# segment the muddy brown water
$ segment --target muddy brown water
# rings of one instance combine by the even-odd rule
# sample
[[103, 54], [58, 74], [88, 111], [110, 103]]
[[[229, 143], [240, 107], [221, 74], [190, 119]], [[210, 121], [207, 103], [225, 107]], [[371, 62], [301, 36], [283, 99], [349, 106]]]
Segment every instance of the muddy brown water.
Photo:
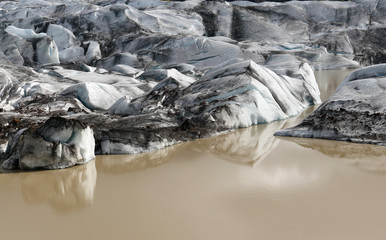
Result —
[[[271, 136], [276, 130], [295, 124], [312, 111], [311, 107], [298, 118], [242, 129], [215, 137], [169, 147], [156, 152], [125, 156], [98, 156], [96, 160], [84, 165], [62, 170], [4, 174], [0, 174], [0, 239], [138, 239], [247, 240], [251, 239], [288, 240], [336, 239], [340, 240], [371, 239], [385, 239], [386, 205], [386, 147], [319, 140], [278, 138]], [[322, 93], [324, 99], [331, 93], [343, 77], [331, 78], [348, 73], [341, 71], [316, 72], [322, 90], [329, 89], [330, 93]]]

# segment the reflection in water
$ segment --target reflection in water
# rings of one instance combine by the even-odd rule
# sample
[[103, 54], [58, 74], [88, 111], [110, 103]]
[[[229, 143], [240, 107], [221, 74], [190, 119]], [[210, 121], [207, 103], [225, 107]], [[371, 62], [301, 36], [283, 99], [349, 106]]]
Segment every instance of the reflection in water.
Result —
[[89, 207], [93, 204], [94, 193], [96, 185], [97, 174], [95, 165], [95, 161], [91, 161], [84, 165], [77, 166], [70, 169], [43, 171], [22, 173], [21, 192], [26, 203], [34, 205], [37, 204], [46, 203], [56, 210], [56, 211], [65, 213]]
[[352, 143], [340, 141], [336, 141], [317, 139], [289, 138], [291, 137], [279, 137], [281, 139], [294, 142], [301, 146], [315, 150], [320, 152], [330, 157], [336, 158], [343, 159], [346, 164], [352, 165], [364, 170], [380, 172], [386, 172], [386, 147], [382, 146], [363, 144]]
[[187, 150], [193, 150], [200, 153], [210, 153], [216, 155], [216, 157], [232, 162], [254, 166], [275, 148], [278, 141], [273, 135], [273, 133], [283, 128], [289, 127], [299, 123], [303, 118], [311, 113], [315, 107], [310, 107], [297, 117], [268, 124], [263, 124], [236, 130], [228, 133], [224, 133], [214, 137], [193, 141], [171, 146], [160, 150], [146, 153], [129, 155], [105, 155], [97, 156], [96, 164], [99, 172], [118, 174], [142, 170], [163, 164], [171, 160], [173, 156]]
[[207, 152], [215, 154], [219, 158], [230, 161], [249, 165], [253, 166], [257, 164], [259, 160], [271, 152], [277, 146], [277, 141], [273, 135], [274, 132], [280, 129], [285, 125], [286, 121], [282, 121], [269, 124], [264, 124], [238, 130], [207, 139], [202, 139], [190, 144], [192, 149], [198, 152]]
[[142, 170], [160, 165], [165, 163], [169, 161], [173, 155], [177, 148], [181, 148], [181, 144], [179, 145], [175, 145], [161, 149], [161, 150], [150, 152], [138, 154], [126, 155], [103, 155], [97, 156], [96, 161], [97, 167], [99, 172], [116, 174]]
[[293, 118], [268, 124], [262, 124], [242, 129], [239, 129], [229, 133], [223, 134], [210, 138], [198, 140], [189, 144], [190, 148], [199, 152], [206, 152], [214, 154], [218, 158], [237, 163], [246, 164], [252, 166], [256, 166], [260, 160], [264, 159], [265, 156], [275, 149], [278, 143], [278, 139], [273, 136], [274, 132], [278, 131], [278, 130], [296, 125], [316, 108], [311, 106], [298, 116]]
[[188, 150], [193, 150], [199, 153], [209, 153], [213, 154], [218, 158], [232, 162], [254, 166], [275, 148], [278, 141], [272, 134], [280, 129], [293, 126], [297, 124], [314, 110], [316, 106], [308, 108], [298, 116], [293, 118], [268, 124], [262, 124], [225, 133], [212, 137], [175, 145], [156, 151], [146, 153], [129, 155], [105, 155], [97, 156], [96, 163], [99, 172], [117, 174], [131, 172], [150, 168], [164, 164], [171, 160], [175, 155]]

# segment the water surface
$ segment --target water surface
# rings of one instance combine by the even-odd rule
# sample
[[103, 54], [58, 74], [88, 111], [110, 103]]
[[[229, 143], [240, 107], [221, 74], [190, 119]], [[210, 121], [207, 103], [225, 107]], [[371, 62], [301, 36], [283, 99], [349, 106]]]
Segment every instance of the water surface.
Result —
[[[192, 239], [225, 240], [230, 239], [310, 240], [343, 239], [384, 239], [386, 216], [386, 147], [320, 140], [272, 137], [276, 130], [295, 124], [312, 111], [311, 107], [298, 118], [242, 129], [215, 137], [181, 144], [150, 153], [126, 156], [100, 156], [95, 160], [85, 165], [63, 170], [0, 174], [0, 239]], [[333, 90], [338, 82], [327, 82], [327, 77], [320, 88]], [[317, 71], [316, 76], [320, 78], [325, 75]]]

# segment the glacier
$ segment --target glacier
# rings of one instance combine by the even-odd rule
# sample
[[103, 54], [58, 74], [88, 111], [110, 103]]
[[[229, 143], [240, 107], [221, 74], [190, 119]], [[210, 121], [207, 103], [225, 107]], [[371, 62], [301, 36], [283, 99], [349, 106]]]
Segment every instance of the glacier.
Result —
[[[386, 60], [386, 50], [383, 40], [386, 35], [385, 1], [355, 0], [347, 2], [335, 1], [297, 1], [275, 2], [186, 0], [182, 1], [60, 0], [0, 1], [0, 158], [4, 168], [43, 168], [48, 169], [68, 167], [87, 162], [97, 154], [115, 154], [147, 152], [182, 142], [215, 135], [238, 128], [290, 118], [302, 113], [308, 106], [320, 104], [319, 90], [313, 74], [314, 70], [363, 68], [348, 77], [342, 87], [367, 78], [377, 82], [384, 74], [383, 64]], [[52, 123], [56, 130], [47, 135], [35, 130]], [[40, 146], [32, 155], [27, 151], [35, 142]], [[20, 149], [23, 154], [18, 157], [16, 149]], [[378, 64], [367, 69], [362, 67]]]

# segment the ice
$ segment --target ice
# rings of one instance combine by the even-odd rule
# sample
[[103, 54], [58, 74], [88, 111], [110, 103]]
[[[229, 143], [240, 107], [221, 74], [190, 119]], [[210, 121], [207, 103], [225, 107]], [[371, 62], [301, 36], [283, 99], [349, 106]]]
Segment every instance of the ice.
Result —
[[[148, 36], [135, 39], [124, 47], [130, 52], [135, 53], [148, 53], [152, 59], [155, 53], [160, 53], [153, 60], [153, 64], [166, 65], [185, 63], [195, 66], [199, 70], [207, 70], [228, 60], [234, 58], [240, 58], [251, 59], [257, 62], [260, 62], [264, 60], [262, 56], [255, 53], [253, 54], [240, 48], [240, 46], [231, 43], [213, 39], [208, 37], [198, 36], [171, 37], [167, 36]], [[167, 53], [167, 57], [162, 54], [163, 53]]]
[[95, 141], [92, 129], [83, 123], [76, 120], [69, 120], [59, 117], [51, 117], [42, 125], [36, 125], [25, 128], [19, 131], [11, 137], [5, 154], [10, 157], [2, 164], [2, 168], [11, 169], [17, 168], [26, 169], [54, 169], [70, 167], [79, 164], [83, 164], [95, 158]]
[[139, 77], [148, 81], [155, 80], [160, 82], [152, 90], [137, 98], [133, 99], [126, 97], [119, 99], [107, 112], [125, 116], [151, 113], [160, 109], [168, 111], [176, 111], [193, 124], [203, 124], [205, 128], [230, 129], [245, 127], [256, 124], [272, 122], [297, 115], [309, 105], [320, 103], [319, 90], [311, 68], [308, 64], [297, 62], [291, 67], [296, 78], [287, 76], [279, 76], [272, 71], [251, 61], [239, 59], [232, 59], [209, 70], [201, 79], [197, 81], [180, 73], [176, 70], [154, 70], [146, 71]]
[[[27, 125], [40, 124], [51, 116], [63, 115], [74, 120], [83, 120], [93, 126], [96, 138], [96, 149], [104, 153], [132, 153], [155, 149], [179, 142], [217, 134], [231, 129], [275, 121], [297, 115], [309, 105], [320, 103], [319, 92], [312, 70], [357, 68], [361, 65], [368, 65], [384, 62], [385, 50], [382, 40], [385, 32], [384, 26], [386, 22], [384, 1], [359, 0], [347, 1], [287, 1], [283, 2], [223, 1], [205, 1], [199, 0], [177, 1], [108, 0], [104, 1], [75, 0], [21, 0], [0, 2], [0, 22], [3, 28], [0, 32], [0, 64], [5, 64], [0, 67], [0, 129], [0, 142], [8, 141], [10, 136]], [[57, 129], [52, 133], [55, 143], [35, 139], [31, 132], [31, 147], [35, 140], [43, 146], [40, 150], [46, 154], [55, 151], [57, 159], [67, 155], [69, 162], [53, 166], [62, 167], [83, 157], [80, 147], [69, 147], [67, 141], [72, 130]], [[384, 71], [380, 66], [373, 70], [367, 69], [353, 73], [344, 82], [356, 84], [359, 90], [376, 90], [372, 81], [357, 83], [365, 77], [380, 79]], [[12, 122], [12, 127], [3, 125]]]
[[84, 56], [84, 49], [81, 47], [69, 47], [71, 48], [67, 48], [59, 52], [59, 59], [61, 63], [81, 62], [83, 62]]
[[[36, 34], [32, 29], [23, 29], [12, 26], [8, 26], [5, 30], [7, 33], [25, 40], [29, 42], [34, 45], [34, 49], [29, 49], [29, 54], [27, 55], [23, 52], [20, 53], [21, 56], [32, 62], [33, 60], [33, 51], [35, 51], [37, 58], [38, 63], [43, 65], [48, 64], [59, 63], [59, 56], [57, 47], [54, 41], [44, 33], [40, 33]], [[24, 44], [22, 45], [20, 41], [16, 41], [16, 47], [18, 51], [25, 50], [26, 46], [28, 49], [28, 45]]]
[[67, 144], [76, 146], [80, 149], [80, 153], [82, 157], [82, 160], [77, 162], [79, 164], [83, 164], [95, 158], [95, 141], [93, 131], [88, 125], [87, 127], [83, 129], [79, 128], [74, 128], [71, 138], [67, 141]]
[[344, 79], [338, 87], [338, 89], [343, 85], [347, 83], [348, 82], [354, 81], [360, 79], [372, 78], [377, 77], [382, 77], [386, 76], [386, 64], [377, 64], [379, 65], [370, 66], [362, 68], [351, 73]]
[[88, 44], [88, 47], [85, 58], [87, 63], [88, 63], [94, 60], [98, 60], [100, 59], [102, 54], [101, 53], [100, 46], [98, 42], [94, 41], [90, 41], [85, 44]]
[[101, 83], [85, 82], [87, 83], [82, 83], [74, 85], [64, 90], [61, 94], [63, 95], [74, 94], [85, 106], [91, 110], [106, 110], [110, 108], [119, 98], [124, 95], [120, 92], [113, 86], [106, 84]]
[[126, 144], [115, 142], [111, 142], [110, 140], [106, 140], [102, 142], [102, 154], [132, 154], [141, 153], [158, 150], [178, 143], [178, 141], [164, 139], [161, 141], [153, 142], [149, 142], [146, 147], [138, 147], [140, 146], [134, 147], [134, 146], [130, 144]]
[[371, 144], [385, 145], [385, 116], [386, 108], [385, 104], [386, 99], [385, 95], [386, 83], [385, 64], [380, 64], [358, 70], [349, 75], [344, 82], [340, 85], [335, 94], [328, 99], [311, 114], [298, 125], [291, 128], [280, 131], [274, 134], [281, 136], [285, 136], [326, 139]]
[[168, 3], [164, 1], [154, 0], [145, 0], [147, 1], [139, 0], [132, 0], [128, 2], [128, 5], [135, 7], [134, 8], [141, 9], [145, 9], [154, 8], [163, 5], [167, 4]]
[[54, 24], [49, 24], [47, 31], [47, 35], [53, 38], [58, 48], [59, 52], [75, 45], [76, 43], [76, 38], [74, 34], [69, 30], [60, 25]]
[[43, 65], [46, 64], [53, 64], [60, 63], [59, 59], [59, 55], [57, 47], [55, 43], [52, 39], [48, 37], [43, 37], [38, 43], [37, 41], [36, 47], [37, 59], [39, 63]]
[[[60, 25], [50, 24], [47, 29], [47, 35], [51, 37], [54, 41], [58, 49], [59, 55], [59, 59], [61, 63], [79, 62], [83, 62], [85, 58], [84, 49], [80, 47], [74, 34], [68, 29]], [[96, 46], [91, 46], [94, 47]]]
[[47, 36], [47, 34], [45, 33], [40, 33], [36, 34], [32, 29], [24, 29], [18, 28], [14, 26], [8, 26], [5, 30], [6, 32], [10, 34], [24, 39], [28, 41], [31, 41], [35, 39], [40, 39]]
[[80, 71], [65, 69], [58, 67], [54, 67], [56, 68], [51, 68], [52, 70], [48, 72], [53, 75], [61, 77], [61, 82], [67, 83], [66, 86], [73, 85], [79, 83], [87, 83], [91, 82], [96, 84], [101, 83], [101, 84], [110, 85], [121, 93], [120, 97], [125, 95], [129, 95], [132, 97], [136, 97], [142, 94], [146, 91], [151, 89], [151, 86], [136, 79], [130, 77], [112, 73], [108, 74], [106, 70], [100, 69], [95, 70], [95, 72], [90, 72]]
[[[176, 105], [184, 109], [187, 113], [187, 117], [192, 114], [191, 118], [195, 121], [204, 122], [209, 120], [214, 123], [207, 122], [203, 124], [214, 125], [220, 128], [235, 128], [246, 127], [254, 124], [267, 123], [283, 119], [294, 116], [303, 111], [306, 106], [320, 102], [319, 91], [314, 78], [308, 79], [311, 74], [304, 74], [305, 78], [296, 79], [288, 77], [279, 76], [270, 70], [253, 62], [240, 59], [232, 59], [212, 69], [198, 81], [194, 83], [184, 90], [181, 97], [176, 100]], [[304, 96], [292, 93], [295, 91], [302, 91]], [[310, 89], [305, 88], [306, 84], [310, 85]], [[297, 83], [301, 80], [301, 84]], [[294, 82], [297, 84], [290, 84]]]
[[132, 115], [143, 114], [148, 113], [154, 111], [158, 108], [172, 104], [174, 98], [179, 94], [181, 90], [187, 87], [197, 80], [193, 78], [185, 75], [181, 73], [175, 69], [170, 69], [166, 70], [162, 69], [163, 70], [152, 70], [146, 71], [139, 77], [151, 81], [160, 81], [152, 89], [143, 95], [135, 99], [127, 96], [120, 99], [115, 103], [111, 107], [108, 111], [111, 114], [127, 116]]
[[114, 66], [119, 65], [125, 65], [133, 68], [140, 69], [143, 67], [142, 63], [138, 60], [138, 56], [136, 54], [128, 53], [118, 53], [106, 58], [101, 60], [97, 62], [97, 66], [99, 67], [103, 67], [104, 69], [111, 70]]
[[132, 7], [130, 7], [125, 10], [125, 14], [127, 18], [132, 20], [144, 28], [152, 32], [156, 32], [170, 35], [185, 34], [204, 35], [204, 27], [202, 23], [201, 17], [197, 14], [193, 13], [189, 14], [185, 14], [181, 12], [171, 9], [154, 9], [142, 11]]
[[132, 97], [128, 96], [124, 96], [118, 100], [108, 109], [108, 113], [110, 114], [121, 115], [131, 115], [132, 113], [132, 111], [130, 109], [130, 103], [132, 99]]
[[119, 64], [115, 65], [109, 70], [121, 73], [125, 75], [132, 76], [134, 76], [141, 73], [142, 71], [140, 70], [127, 65]]

